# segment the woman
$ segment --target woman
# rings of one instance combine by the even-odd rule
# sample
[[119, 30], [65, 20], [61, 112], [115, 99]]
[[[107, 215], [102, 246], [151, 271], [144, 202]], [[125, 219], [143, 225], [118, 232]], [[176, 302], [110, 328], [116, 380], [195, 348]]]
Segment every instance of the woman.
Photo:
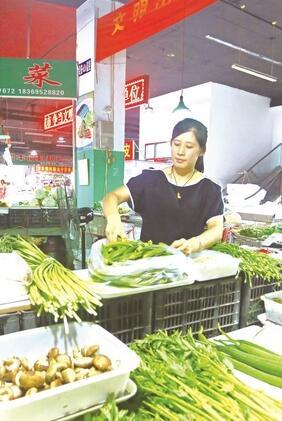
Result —
[[1, 179], [0, 184], [0, 200], [4, 200], [6, 196], [7, 189], [5, 180], [3, 179]]
[[203, 156], [206, 150], [207, 130], [205, 126], [197, 120], [186, 118], [176, 124], [173, 130], [171, 142], [172, 165], [162, 170], [145, 170], [139, 175], [130, 179], [127, 184], [106, 195], [103, 201], [104, 213], [107, 221], [106, 230], [106, 236], [110, 241], [115, 240], [118, 236], [125, 237], [118, 210], [118, 204], [127, 201], [134, 210], [141, 215], [143, 221], [141, 233], [141, 240], [146, 241], [151, 240], [155, 243], [162, 241], [188, 254], [210, 247], [221, 239], [223, 230], [223, 204], [220, 186], [204, 176]]

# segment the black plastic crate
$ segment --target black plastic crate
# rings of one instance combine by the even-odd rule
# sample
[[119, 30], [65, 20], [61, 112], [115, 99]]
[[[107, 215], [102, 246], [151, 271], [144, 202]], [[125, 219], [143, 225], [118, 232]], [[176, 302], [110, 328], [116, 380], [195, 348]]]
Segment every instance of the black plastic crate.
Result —
[[154, 292], [154, 298], [153, 331], [161, 330], [171, 331], [177, 329], [184, 332], [191, 328], [192, 332], [198, 332], [201, 326], [207, 336], [212, 336], [218, 333], [217, 327], [218, 323], [226, 331], [237, 329], [239, 325], [240, 301], [240, 279], [236, 279], [232, 277], [213, 280], [180, 287], [162, 290]]
[[279, 284], [276, 282], [272, 282], [266, 281], [260, 277], [253, 277], [252, 280], [252, 284], [251, 286], [246, 283], [242, 283], [241, 300], [241, 318], [240, 327], [244, 327], [258, 322], [257, 316], [265, 312], [264, 307], [263, 301], [261, 300], [261, 296], [279, 289]]
[[9, 215], [7, 214], [0, 213], [0, 228], [8, 228], [9, 224]]
[[42, 222], [43, 226], [55, 226], [53, 227], [60, 226], [61, 224], [61, 214], [60, 209], [56, 209], [42, 208]]
[[40, 208], [38, 209], [15, 209], [11, 208], [9, 212], [9, 223], [10, 227], [22, 227], [26, 228], [33, 227], [41, 227], [42, 225], [42, 212]]
[[19, 331], [20, 329], [20, 313], [18, 312], [14, 312], [16, 313], [12, 313], [1, 315], [0, 316], [0, 335], [7, 334]]
[[102, 300], [103, 306], [97, 309], [97, 316], [92, 316], [85, 312], [80, 312], [79, 315], [83, 321], [89, 321], [97, 323], [119, 339], [124, 343], [129, 343], [136, 339], [142, 339], [146, 334], [151, 333], [152, 315], [152, 293], [145, 293], [141, 294], [136, 294], [124, 297], [120, 297]]

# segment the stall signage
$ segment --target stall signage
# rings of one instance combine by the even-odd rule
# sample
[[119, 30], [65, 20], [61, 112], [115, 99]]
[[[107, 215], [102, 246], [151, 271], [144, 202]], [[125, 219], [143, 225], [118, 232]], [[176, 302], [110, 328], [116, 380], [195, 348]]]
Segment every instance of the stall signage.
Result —
[[81, 76], [91, 71], [91, 57], [83, 62], [78, 64], [78, 76]]
[[133, 160], [134, 158], [134, 141], [131, 139], [125, 139], [124, 146], [124, 159], [127, 160]]
[[59, 166], [41, 165], [36, 165], [35, 169], [39, 172], [45, 172], [63, 174], [70, 174], [72, 171], [72, 167], [66, 166]]
[[67, 98], [71, 99], [76, 98], [77, 91], [76, 86], [76, 77], [77, 67], [75, 61], [57, 61], [45, 59], [24, 59], [0, 58], [0, 96], [5, 97], [21, 97], [50, 98], [63, 99]]
[[72, 123], [73, 121], [73, 107], [72, 105], [57, 110], [51, 113], [47, 114], [44, 115], [44, 130], [47, 130], [68, 125]]
[[148, 102], [149, 94], [149, 75], [143, 75], [131, 80], [126, 82], [125, 89], [125, 109], [132, 108]]
[[97, 20], [97, 34], [96, 61], [98, 62], [153, 35], [187, 17], [216, 2], [218, 0], [132, 0], [132, 1], [110, 13], [103, 16]]
[[52, 166], [57, 164], [62, 165], [71, 166], [72, 164], [72, 158], [71, 156], [61, 155], [53, 155], [39, 154], [35, 156], [33, 156], [29, 154], [20, 153], [16, 153], [12, 152], [11, 155], [13, 163], [16, 164], [29, 165], [36, 164], [40, 163], [40, 165], [47, 165]]

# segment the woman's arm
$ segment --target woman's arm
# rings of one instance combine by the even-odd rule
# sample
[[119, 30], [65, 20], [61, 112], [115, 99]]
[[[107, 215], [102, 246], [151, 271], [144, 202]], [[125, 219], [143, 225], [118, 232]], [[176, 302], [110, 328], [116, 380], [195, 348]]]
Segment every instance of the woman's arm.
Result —
[[103, 209], [106, 220], [107, 221], [105, 233], [109, 241], [115, 241], [119, 237], [125, 238], [125, 235], [121, 220], [120, 215], [118, 211], [118, 204], [128, 201], [130, 197], [128, 189], [124, 186], [122, 186], [117, 189], [109, 193], [104, 197], [103, 202]]
[[188, 240], [182, 238], [173, 242], [172, 246], [182, 251], [187, 255], [192, 253], [197, 252], [210, 247], [221, 240], [223, 231], [223, 216], [215, 216], [210, 219], [207, 223], [207, 228], [204, 232], [199, 235]]

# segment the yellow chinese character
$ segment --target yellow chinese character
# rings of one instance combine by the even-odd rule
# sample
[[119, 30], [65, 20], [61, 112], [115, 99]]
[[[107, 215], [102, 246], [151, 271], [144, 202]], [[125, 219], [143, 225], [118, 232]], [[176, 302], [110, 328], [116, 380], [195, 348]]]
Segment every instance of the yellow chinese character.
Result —
[[114, 19], [114, 29], [112, 33], [112, 35], [115, 35], [118, 31], [122, 31], [124, 28], [123, 22], [125, 14], [126, 13], [119, 12], [117, 16]]
[[129, 144], [125, 144], [124, 147], [124, 157], [126, 158], [130, 158], [130, 149], [131, 149]]
[[139, 0], [138, 2], [134, 4], [133, 9], [133, 22], [135, 22], [139, 19], [140, 19], [146, 14], [148, 5], [148, 0]]
[[156, 4], [155, 9], [159, 9], [166, 6], [172, 2], [172, 0], [156, 0]]

